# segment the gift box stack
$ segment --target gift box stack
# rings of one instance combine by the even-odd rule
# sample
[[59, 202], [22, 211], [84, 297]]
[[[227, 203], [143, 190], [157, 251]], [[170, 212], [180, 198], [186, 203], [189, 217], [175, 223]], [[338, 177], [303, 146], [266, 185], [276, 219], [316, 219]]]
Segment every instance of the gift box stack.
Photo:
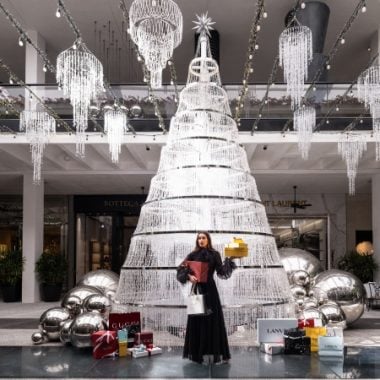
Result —
[[133, 313], [111, 313], [109, 317], [109, 326], [110, 330], [103, 330], [94, 332], [91, 336], [91, 340], [93, 348], [93, 357], [99, 359], [118, 356], [123, 357], [130, 355], [135, 358], [156, 355], [162, 353], [162, 349], [153, 345], [153, 332], [141, 332], [141, 320], [140, 313], [135, 312]]

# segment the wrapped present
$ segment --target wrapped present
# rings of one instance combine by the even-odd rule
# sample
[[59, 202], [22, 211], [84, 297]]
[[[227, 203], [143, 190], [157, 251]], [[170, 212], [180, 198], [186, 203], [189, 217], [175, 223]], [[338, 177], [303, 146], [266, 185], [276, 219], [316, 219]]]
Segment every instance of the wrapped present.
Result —
[[257, 339], [259, 343], [283, 343], [284, 339], [284, 331], [292, 328], [296, 328], [298, 324], [297, 318], [266, 318], [268, 319], [261, 318], [257, 318]]
[[128, 352], [132, 355], [133, 358], [138, 358], [145, 357], [149, 356], [149, 353], [144, 344], [141, 344], [132, 348], [128, 348]]
[[138, 345], [143, 344], [146, 346], [154, 344], [153, 343], [153, 332], [149, 332], [145, 331], [145, 332], [136, 333], [134, 336], [134, 345]]
[[311, 350], [310, 337], [304, 336], [300, 336], [294, 337], [290, 335], [285, 335], [284, 338], [284, 353], [287, 354], [308, 355], [309, 355]]
[[185, 261], [185, 265], [189, 267], [192, 273], [197, 279], [199, 283], [206, 283], [208, 278], [208, 264], [207, 262], [193, 261]]
[[134, 344], [134, 337], [135, 333], [141, 332], [141, 319], [140, 312], [133, 312], [129, 313], [110, 313], [109, 318], [109, 329], [114, 331], [121, 330], [125, 328], [128, 330], [128, 347], [132, 347]]
[[317, 352], [318, 350], [318, 340], [319, 336], [325, 336], [326, 334], [326, 327], [305, 327], [305, 330], [306, 336], [310, 337], [311, 341], [311, 352]]
[[273, 355], [280, 354], [284, 352], [284, 344], [282, 343], [261, 343], [260, 346], [260, 351], [265, 353], [268, 354]]
[[118, 345], [116, 337], [116, 331], [109, 331], [101, 330], [94, 332], [91, 336], [91, 340], [93, 348], [93, 356], [95, 359], [99, 359], [107, 357], [111, 357], [117, 355], [118, 349]]
[[127, 356], [128, 335], [128, 333], [127, 329], [117, 330], [118, 341], [119, 351], [119, 357], [123, 357]]
[[150, 348], [148, 347], [147, 349], [149, 356], [158, 355], [158, 354], [162, 354], [162, 349], [160, 347], [154, 346]]
[[226, 257], [247, 257], [248, 255], [248, 245], [241, 238], [237, 238], [233, 237], [233, 242], [226, 244], [224, 249], [224, 253]]
[[319, 336], [318, 339], [318, 352], [319, 356], [339, 357], [344, 355], [344, 350], [343, 337], [339, 336]]

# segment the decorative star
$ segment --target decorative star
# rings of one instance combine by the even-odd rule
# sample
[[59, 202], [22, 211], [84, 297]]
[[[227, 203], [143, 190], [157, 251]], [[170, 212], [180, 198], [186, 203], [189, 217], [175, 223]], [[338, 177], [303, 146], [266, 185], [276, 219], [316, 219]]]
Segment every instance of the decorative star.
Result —
[[211, 26], [215, 24], [216, 23], [212, 21], [211, 17], [208, 17], [208, 12], [205, 12], [207, 13], [200, 15], [202, 16], [196, 15], [197, 20], [192, 22], [196, 25], [192, 29], [196, 30], [196, 32], [201, 34], [202, 32], [207, 34], [207, 35], [211, 37], [210, 30], [211, 30], [215, 29]]

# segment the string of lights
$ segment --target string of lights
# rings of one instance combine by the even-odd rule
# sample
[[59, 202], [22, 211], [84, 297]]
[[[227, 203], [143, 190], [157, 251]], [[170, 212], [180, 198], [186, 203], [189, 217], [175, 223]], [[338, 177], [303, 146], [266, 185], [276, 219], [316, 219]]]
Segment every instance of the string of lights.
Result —
[[[355, 78], [348, 87], [342, 96], [338, 99], [336, 99], [326, 113], [320, 120], [316, 126], [313, 132], [317, 132], [321, 127], [323, 125], [329, 120], [329, 117], [334, 110], [338, 112], [340, 108], [339, 107], [347, 98], [349, 96], [353, 97], [353, 88], [357, 83], [357, 78]], [[379, 53], [375, 53], [377, 54], [372, 58], [367, 66], [368, 69], [377, 59], [379, 55]], [[359, 121], [363, 116], [364, 115], [362, 115], [358, 116]]]
[[57, 16], [58, 14], [61, 15], [61, 11], [63, 11], [65, 17], [68, 23], [72, 29], [76, 37], [76, 39], [82, 38], [82, 36], [79, 29], [76, 24], [73, 18], [68, 10], [65, 5], [63, 1], [64, 0], [58, 0], [58, 7], [56, 15]]
[[20, 24], [16, 19], [4, 6], [0, 0], [0, 10], [4, 13], [6, 17], [17, 31], [19, 34], [19, 46], [23, 46], [25, 42], [29, 43], [38, 53], [42, 59], [44, 63], [43, 69], [46, 73], [47, 70], [54, 72], [55, 68], [54, 67], [49, 60], [45, 52], [40, 49], [31, 39], [28, 35], [26, 31], [22, 28]]
[[254, 70], [252, 66], [252, 62], [254, 57], [256, 53], [259, 48], [258, 39], [258, 33], [261, 29], [260, 22], [262, 18], [267, 18], [268, 15], [264, 7], [264, 0], [257, 0], [256, 7], [256, 12], [252, 22], [249, 35], [248, 46], [248, 50], [247, 50], [243, 73], [242, 87], [239, 92], [238, 101], [235, 110], [235, 122], [240, 126], [240, 117], [242, 109], [244, 106], [244, 102], [248, 92], [248, 84], [250, 77]]
[[60, 117], [50, 106], [46, 105], [42, 99], [32, 90], [30, 86], [20, 79], [17, 76], [10, 68], [9, 66], [5, 64], [0, 57], [0, 68], [4, 70], [13, 80], [16, 84], [24, 88], [28, 91], [30, 97], [34, 99], [41, 104], [50, 115], [56, 119], [57, 124], [61, 126], [68, 132], [73, 132], [72, 128], [62, 119]]

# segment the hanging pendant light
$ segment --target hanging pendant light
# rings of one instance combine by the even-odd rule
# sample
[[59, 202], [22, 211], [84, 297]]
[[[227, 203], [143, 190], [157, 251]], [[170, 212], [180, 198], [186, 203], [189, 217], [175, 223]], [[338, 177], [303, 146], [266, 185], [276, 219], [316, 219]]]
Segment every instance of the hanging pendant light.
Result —
[[35, 184], [39, 184], [41, 179], [41, 175], [42, 159], [45, 146], [48, 142], [51, 135], [55, 134], [56, 128], [55, 119], [51, 116], [48, 113], [34, 110], [25, 110], [20, 113], [20, 131], [25, 131], [26, 137], [30, 144], [33, 167], [33, 181]]
[[363, 135], [348, 132], [343, 134], [338, 144], [338, 150], [342, 157], [346, 163], [347, 170], [347, 174], [349, 181], [349, 194], [354, 196], [355, 192], [355, 182], [359, 161], [359, 160], [367, 149], [367, 144], [365, 139]]
[[76, 154], [81, 157], [84, 157], [85, 138], [85, 132], [88, 126], [88, 111], [91, 101], [96, 99], [99, 94], [104, 91], [103, 80], [103, 68], [101, 63], [91, 52], [86, 46], [81, 39], [77, 39], [73, 46], [59, 54], [57, 60], [57, 72], [56, 76], [58, 84], [62, 89], [65, 95], [68, 96], [73, 107], [73, 119], [76, 130], [77, 141], [76, 146]]
[[281, 33], [279, 40], [279, 64], [283, 67], [284, 73], [284, 79], [287, 85], [287, 92], [291, 98], [291, 105], [293, 110], [298, 108], [300, 105], [304, 90], [304, 84], [308, 74], [308, 66], [313, 57], [312, 46], [312, 32], [308, 27], [301, 25], [297, 25], [286, 29]]
[[117, 163], [119, 160], [119, 156], [121, 149], [121, 145], [123, 141], [124, 136], [127, 130], [127, 119], [126, 110], [116, 105], [112, 106], [104, 111], [104, 130], [107, 136], [111, 158], [112, 162]]
[[153, 88], [159, 88], [162, 84], [162, 71], [165, 67], [168, 60], [172, 57], [173, 51], [180, 43], [182, 39], [183, 20], [180, 9], [174, 1], [170, 0], [135, 0], [131, 6], [129, 14], [130, 34], [133, 41], [138, 47], [140, 54], [144, 57], [145, 63], [150, 73], [150, 83]]
[[302, 106], [294, 111], [294, 130], [297, 131], [298, 141], [298, 147], [304, 160], [308, 159], [309, 152], [311, 144], [312, 133], [316, 123], [316, 112], [314, 107], [310, 106]]

